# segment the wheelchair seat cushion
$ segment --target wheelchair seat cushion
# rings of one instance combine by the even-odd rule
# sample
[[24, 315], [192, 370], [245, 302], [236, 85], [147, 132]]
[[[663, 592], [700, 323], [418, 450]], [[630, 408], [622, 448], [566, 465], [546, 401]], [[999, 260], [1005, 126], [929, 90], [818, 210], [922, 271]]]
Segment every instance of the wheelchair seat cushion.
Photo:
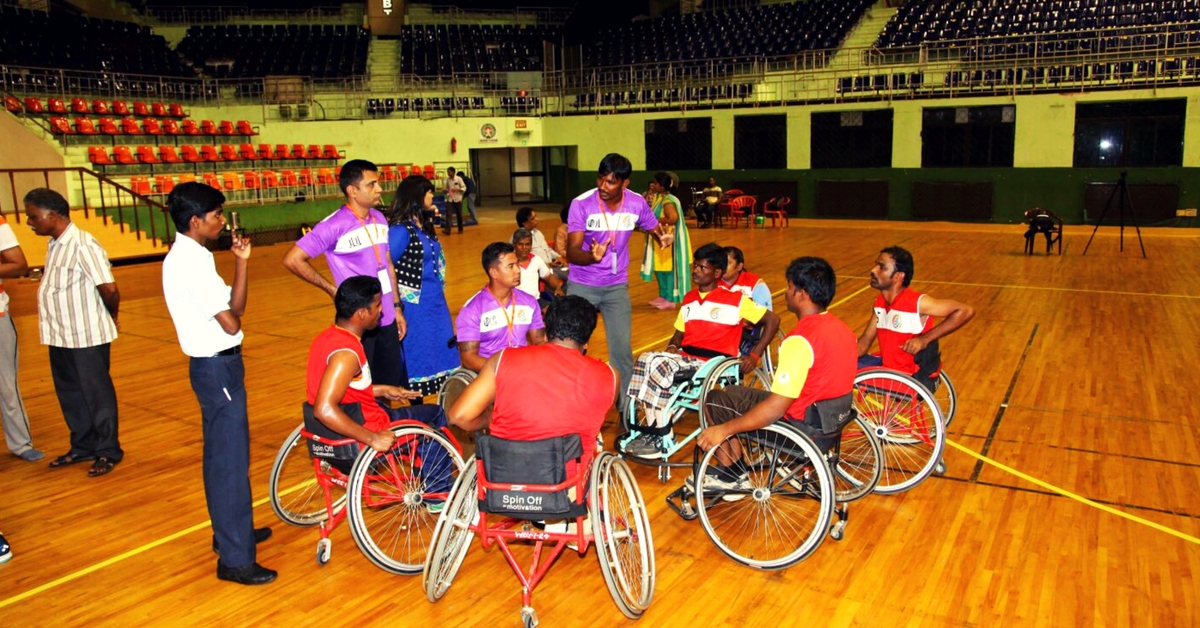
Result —
[[[360, 443], [356, 442], [344, 445], [334, 445], [308, 440], [308, 447], [311, 456], [328, 460], [351, 461], [356, 459], [361, 448]], [[325, 440], [343, 440], [349, 438], [344, 435], [335, 432], [315, 417], [314, 407], [306, 401], [303, 405], [304, 426], [307, 431]], [[357, 424], [363, 425], [365, 421], [360, 404], [355, 403], [341, 405], [341, 409]]]
[[838, 397], [817, 401], [810, 405], [805, 412], [804, 420], [799, 420], [789, 417], [789, 423], [810, 437], [822, 453], [828, 452], [839, 438], [843, 428], [857, 417], [857, 412], [853, 407], [853, 393]]
[[[533, 485], [553, 485], [566, 482], [566, 463], [570, 460], [580, 460], [583, 456], [583, 448], [578, 434], [574, 434], [533, 441], [507, 440], [479, 433], [476, 437], [476, 453], [483, 463], [485, 480], [490, 483]], [[586, 504], [576, 502], [569, 497], [567, 489], [549, 493], [523, 490], [502, 490], [488, 489], [479, 505], [481, 510], [489, 513], [531, 520], [573, 518], [586, 514]]]

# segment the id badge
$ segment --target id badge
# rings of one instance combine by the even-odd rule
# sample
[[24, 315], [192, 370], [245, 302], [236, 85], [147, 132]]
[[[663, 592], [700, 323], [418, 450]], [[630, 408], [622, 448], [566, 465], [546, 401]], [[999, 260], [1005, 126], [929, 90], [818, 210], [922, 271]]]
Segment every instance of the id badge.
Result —
[[388, 269], [385, 268], [378, 271], [378, 275], [381, 286], [381, 290], [382, 296], [386, 296], [392, 294], [392, 284]]

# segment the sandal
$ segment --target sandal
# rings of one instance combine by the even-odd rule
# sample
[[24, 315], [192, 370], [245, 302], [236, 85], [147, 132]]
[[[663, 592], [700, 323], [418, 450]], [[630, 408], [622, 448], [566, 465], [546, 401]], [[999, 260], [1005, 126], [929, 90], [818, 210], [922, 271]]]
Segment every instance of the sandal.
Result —
[[117, 462], [105, 457], [97, 457], [88, 472], [88, 477], [93, 477], [91, 478], [102, 476], [112, 472]]
[[95, 459], [95, 456], [77, 456], [69, 453], [59, 456], [48, 464], [49, 468], [56, 469]]

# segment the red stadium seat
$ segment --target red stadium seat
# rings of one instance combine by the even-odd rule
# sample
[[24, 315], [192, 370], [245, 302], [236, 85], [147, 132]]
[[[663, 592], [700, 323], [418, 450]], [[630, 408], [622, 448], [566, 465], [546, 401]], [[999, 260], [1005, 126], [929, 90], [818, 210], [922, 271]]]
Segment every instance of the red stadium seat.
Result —
[[182, 105], [177, 103], [170, 103], [167, 107], [168, 114], [172, 117], [179, 118], [185, 118], [186, 114], [183, 109]]
[[67, 109], [63, 99], [52, 97], [47, 99], [47, 108], [48, 112], [56, 114], [67, 114]]
[[432, 165], [424, 165], [424, 176], [431, 181], [436, 181], [436, 168]]
[[183, 163], [183, 161], [178, 154], [175, 147], [170, 145], [161, 145], [159, 148], [159, 157], [162, 162], [172, 164]]
[[119, 135], [121, 132], [116, 125], [115, 121], [111, 118], [107, 117], [101, 117], [98, 121], [99, 126], [98, 127], [101, 133], [109, 135]]
[[293, 144], [289, 156], [293, 159], [305, 159], [305, 150], [304, 145], [300, 144]]
[[71, 111], [78, 114], [89, 114], [91, 111], [85, 99], [78, 97], [76, 97], [71, 99]]
[[183, 134], [197, 136], [203, 134], [202, 131], [195, 121], [190, 119], [185, 119], [182, 123], [182, 128]]
[[158, 119], [153, 118], [144, 118], [142, 121], [142, 127], [146, 134], [159, 135], [163, 134], [163, 130]]
[[203, 176], [203, 183], [218, 190], [224, 190], [220, 179], [216, 173], [205, 173]]
[[109, 115], [111, 112], [107, 101], [96, 99], [92, 101], [92, 112], [98, 115]]
[[217, 128], [217, 133], [221, 135], [231, 136], [235, 134], [234, 126], [232, 122], [227, 120], [221, 120]]
[[166, 195], [172, 191], [175, 185], [173, 178], [169, 175], [156, 175], [154, 187], [156, 193]]
[[314, 184], [314, 180], [313, 175], [310, 169], [305, 168], [299, 171], [299, 183], [305, 186], [312, 187]]
[[317, 183], [321, 185], [337, 185], [337, 180], [334, 175], [332, 169], [328, 168], [319, 168], [317, 174]]
[[272, 170], [266, 170], [262, 172], [261, 186], [265, 189], [268, 188], [277, 188], [280, 184], [278, 176], [276, 172]]
[[167, 108], [164, 104], [157, 102], [152, 102], [150, 106], [151, 115], [161, 118], [168, 117], [169, 115]]
[[280, 177], [280, 182], [283, 187], [297, 187], [299, 184], [296, 174], [290, 170], [282, 170]]
[[[380, 181], [387, 182], [397, 181], [395, 169], [390, 165], [380, 165], [379, 177]], [[328, 169], [320, 169], [324, 171]]]
[[259, 143], [257, 149], [257, 158], [259, 159], [268, 160], [272, 159], [272, 155], [271, 146], [268, 144], [263, 144]]
[[209, 145], [202, 145], [200, 148], [200, 155], [204, 161], [211, 162], [221, 162], [222, 159], [215, 146]]
[[129, 106], [122, 100], [114, 100], [112, 104], [112, 114], [119, 116], [126, 116], [130, 114]]
[[202, 134], [207, 135], [217, 135], [217, 128], [215, 122], [211, 120], [201, 120], [199, 127]]
[[113, 156], [116, 163], [124, 165], [134, 165], [138, 163], [128, 146], [114, 146], [113, 151]]
[[134, 193], [143, 196], [151, 194], [151, 185], [148, 177], [144, 176], [131, 176], [130, 181], [130, 187]]
[[287, 145], [283, 144], [276, 144], [274, 150], [273, 159], [282, 160], [286, 160], [290, 158], [289, 151]]
[[89, 118], [81, 117], [75, 119], [75, 128], [78, 133], [86, 135], [96, 135], [100, 133], [95, 127], [92, 121]]
[[252, 127], [248, 120], [239, 120], [236, 124], [236, 131], [238, 135], [247, 136], [253, 136], [258, 135], [258, 131]]
[[199, 163], [205, 161], [194, 146], [190, 145], [184, 145], [180, 147], [183, 160], [189, 163]]
[[182, 133], [178, 123], [176, 120], [168, 118], [162, 121], [162, 129], [164, 134], [171, 135], [179, 135]]
[[322, 154], [320, 146], [316, 145], [308, 145], [306, 150], [305, 157], [307, 159], [317, 160], [322, 159]]
[[53, 117], [49, 119], [50, 129], [53, 134], [58, 135], [71, 135], [75, 134], [75, 130], [71, 126], [67, 118], [61, 117]]
[[220, 156], [223, 161], [239, 161], [242, 159], [235, 147], [231, 145], [220, 145], [219, 152]]
[[3, 98], [5, 109], [13, 113], [19, 114], [23, 112], [24, 108], [21, 103], [16, 97], [9, 94], [4, 94]]
[[195, 174], [189, 173], [179, 174], [178, 181], [179, 184], [188, 183], [192, 183], [197, 182], [197, 178]]
[[102, 166], [113, 165], [114, 163], [110, 157], [105, 147], [96, 146], [88, 147], [88, 161], [94, 165]]
[[253, 160], [257, 159], [257, 155], [254, 146], [251, 144], [244, 143], [239, 145], [238, 153], [241, 158], [245, 160]]
[[24, 102], [26, 112], [34, 114], [39, 114], [46, 113], [42, 103], [39, 99], [31, 97], [25, 97]]
[[150, 111], [148, 106], [145, 102], [141, 101], [135, 101], [133, 104], [133, 114], [137, 116], [145, 117], [150, 115]]
[[324, 159], [332, 159], [336, 160], [342, 158], [342, 156], [338, 150], [335, 145], [324, 145], [323, 150], [321, 157]]
[[260, 175], [253, 171], [245, 171], [243, 175], [244, 187], [248, 190], [258, 190], [260, 187]]
[[161, 162], [155, 153], [153, 146], [138, 146], [136, 149], [136, 157], [139, 162], [143, 164], [157, 164]]
[[123, 134], [130, 135], [141, 135], [143, 132], [135, 118], [128, 117], [121, 120], [121, 130]]
[[404, 165], [397, 165], [396, 170], [397, 180], [403, 180], [409, 176], [409, 170], [408, 166]]

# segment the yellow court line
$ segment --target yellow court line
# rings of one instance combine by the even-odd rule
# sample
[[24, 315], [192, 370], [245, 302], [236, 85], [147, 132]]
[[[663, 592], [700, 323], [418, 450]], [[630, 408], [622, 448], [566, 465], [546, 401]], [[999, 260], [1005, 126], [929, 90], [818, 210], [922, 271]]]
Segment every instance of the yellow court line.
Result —
[[946, 438], [946, 443], [967, 455], [1019, 478], [1057, 494], [1071, 499], [1083, 504], [1168, 534], [1194, 544], [1200, 544], [1200, 539], [1163, 525], [1136, 516], [1104, 504], [1101, 504], [1079, 495], [1035, 478], [976, 452], [965, 446]]

